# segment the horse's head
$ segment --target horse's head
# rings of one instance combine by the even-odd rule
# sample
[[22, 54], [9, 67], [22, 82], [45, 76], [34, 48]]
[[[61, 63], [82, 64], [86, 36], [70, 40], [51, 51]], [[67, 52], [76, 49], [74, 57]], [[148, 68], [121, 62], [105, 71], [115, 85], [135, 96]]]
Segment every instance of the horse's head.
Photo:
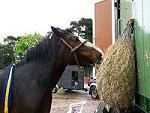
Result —
[[[61, 44], [62, 45], [64, 46], [59, 49], [63, 49], [61, 51], [67, 51], [64, 54], [64, 56], [69, 63], [70, 64], [78, 64], [82, 65], [89, 64], [94, 64], [101, 61], [103, 56], [103, 54], [102, 50], [95, 46], [91, 43], [84, 39], [80, 37], [76, 36], [70, 32], [66, 30], [60, 30], [62, 29], [52, 27], [53, 34], [60, 40]], [[66, 54], [69, 49], [69, 54], [68, 54], [70, 57], [71, 58], [67, 58]], [[60, 52], [62, 53], [64, 52]], [[71, 60], [73, 61], [70, 61]]]

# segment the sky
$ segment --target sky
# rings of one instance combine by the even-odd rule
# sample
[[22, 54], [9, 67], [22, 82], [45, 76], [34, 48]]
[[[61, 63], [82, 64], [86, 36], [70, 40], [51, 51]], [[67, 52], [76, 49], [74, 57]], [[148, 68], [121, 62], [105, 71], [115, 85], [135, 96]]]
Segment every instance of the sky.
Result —
[[82, 17], [87, 18], [93, 18], [94, 16], [94, 0], [0, 0], [0, 42], [2, 42], [4, 37], [5, 38], [10, 35], [16, 36], [20, 36], [25, 34], [34, 33], [36, 32], [41, 34], [45, 36], [47, 32], [51, 30], [51, 26], [63, 28], [67, 28], [70, 26], [70, 22], [72, 21], [76, 21], [82, 18]]

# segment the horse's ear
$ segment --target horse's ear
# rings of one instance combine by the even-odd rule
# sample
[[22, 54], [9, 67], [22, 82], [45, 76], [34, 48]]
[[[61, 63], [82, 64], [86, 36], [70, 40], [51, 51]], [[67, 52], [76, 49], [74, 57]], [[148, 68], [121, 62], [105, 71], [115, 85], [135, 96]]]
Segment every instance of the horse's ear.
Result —
[[51, 27], [51, 28], [54, 33], [55, 34], [60, 37], [63, 37], [63, 32], [59, 29], [52, 26]]

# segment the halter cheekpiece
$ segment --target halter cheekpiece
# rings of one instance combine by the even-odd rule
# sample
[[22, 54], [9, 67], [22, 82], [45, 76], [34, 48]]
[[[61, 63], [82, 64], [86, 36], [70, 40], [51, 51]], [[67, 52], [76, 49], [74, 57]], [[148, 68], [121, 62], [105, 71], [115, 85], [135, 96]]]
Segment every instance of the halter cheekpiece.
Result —
[[72, 52], [74, 56], [76, 61], [77, 65], [80, 66], [79, 62], [77, 58], [77, 56], [75, 52], [75, 51], [85, 44], [87, 41], [88, 40], [86, 40], [77, 46], [75, 47], [74, 48], [69, 45], [64, 39], [60, 37], [61, 41], [71, 49], [71, 54]]

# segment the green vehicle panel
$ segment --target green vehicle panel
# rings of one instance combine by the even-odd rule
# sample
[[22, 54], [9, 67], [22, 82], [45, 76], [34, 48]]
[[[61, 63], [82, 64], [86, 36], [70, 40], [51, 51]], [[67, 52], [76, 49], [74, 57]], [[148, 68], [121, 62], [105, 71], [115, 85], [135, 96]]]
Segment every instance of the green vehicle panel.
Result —
[[121, 33], [123, 29], [125, 25], [125, 24], [129, 19], [134, 18], [135, 20], [134, 26], [135, 38], [135, 45], [137, 64], [137, 78], [136, 95], [135, 102], [137, 106], [145, 112], [148, 113], [150, 113], [150, 12], [149, 14], [150, 8], [150, 0], [120, 0], [120, 15], [121, 21], [119, 21], [121, 31]]

